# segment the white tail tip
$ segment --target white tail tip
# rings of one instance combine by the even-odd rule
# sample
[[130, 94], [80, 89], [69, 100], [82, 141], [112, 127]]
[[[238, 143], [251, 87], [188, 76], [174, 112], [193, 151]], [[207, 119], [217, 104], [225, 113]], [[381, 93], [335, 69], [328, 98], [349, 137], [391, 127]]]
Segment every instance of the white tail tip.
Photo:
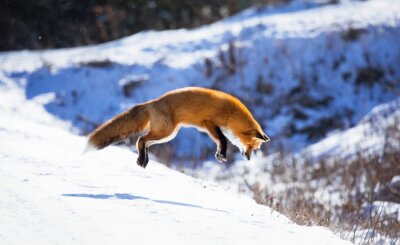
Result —
[[87, 142], [86, 146], [83, 152], [81, 153], [83, 154], [93, 151], [97, 150], [97, 149], [92, 143], [88, 142]]

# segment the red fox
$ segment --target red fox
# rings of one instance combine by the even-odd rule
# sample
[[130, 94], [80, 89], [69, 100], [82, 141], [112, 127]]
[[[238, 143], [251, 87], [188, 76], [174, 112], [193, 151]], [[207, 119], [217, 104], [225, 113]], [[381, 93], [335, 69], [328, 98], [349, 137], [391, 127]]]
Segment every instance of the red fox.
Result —
[[130, 109], [116, 116], [94, 130], [88, 137], [88, 145], [98, 149], [101, 149], [111, 144], [124, 139], [134, 134], [143, 133], [138, 139], [136, 144], [139, 155], [137, 161], [138, 165], [145, 168], [148, 162], [148, 148], [152, 145], [167, 142], [173, 139], [182, 126], [188, 126], [195, 127], [199, 130], [207, 133], [217, 145], [216, 159], [221, 162], [226, 160], [227, 138], [240, 149], [242, 156], [249, 161], [253, 150], [258, 149], [262, 143], [270, 141], [269, 137], [265, 134], [250, 112], [240, 100], [226, 93], [210, 89], [195, 87], [189, 87], [171, 91], [156, 99], [137, 105]]

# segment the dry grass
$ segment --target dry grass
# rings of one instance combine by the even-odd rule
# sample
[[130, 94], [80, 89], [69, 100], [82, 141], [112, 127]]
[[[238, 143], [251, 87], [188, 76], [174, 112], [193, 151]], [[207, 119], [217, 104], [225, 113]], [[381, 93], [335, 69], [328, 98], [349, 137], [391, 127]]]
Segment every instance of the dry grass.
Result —
[[[400, 239], [400, 221], [384, 214], [381, 206], [375, 214], [367, 215], [363, 208], [363, 204], [371, 204], [375, 201], [396, 201], [388, 186], [391, 177], [400, 175], [399, 163], [400, 157], [400, 152], [392, 152], [385, 164], [379, 163], [378, 159], [374, 158], [369, 159], [359, 158], [348, 164], [343, 165], [337, 162], [331, 166], [318, 169], [301, 171], [292, 167], [283, 172], [280, 166], [274, 172], [276, 184], [283, 182], [289, 186], [283, 191], [278, 193], [270, 192], [259, 184], [251, 185], [245, 181], [249, 189], [253, 192], [255, 200], [259, 203], [270, 207], [287, 216], [294, 222], [301, 225], [322, 225], [330, 228], [345, 238], [359, 244], [372, 244], [373, 238], [372, 233], [377, 233], [394, 241]], [[319, 185], [318, 189], [322, 188], [331, 189], [334, 185], [343, 202], [342, 204], [335, 204], [334, 200], [321, 201], [316, 195], [317, 188], [312, 183]], [[364, 230], [368, 231], [360, 241], [359, 232]], [[280, 172], [281, 176], [275, 176]], [[337, 183], [332, 182], [335, 178]]]
[[[351, 160], [345, 160], [335, 156], [316, 161], [308, 156], [284, 158], [286, 157], [279, 157], [272, 163], [271, 168], [265, 170], [265, 174], [270, 177], [274, 191], [268, 189], [271, 185], [263, 186], [259, 183], [248, 183], [245, 179], [244, 182], [258, 203], [266, 205], [290, 218], [294, 222], [301, 225], [320, 225], [328, 227], [343, 238], [358, 244], [376, 244], [379, 237], [395, 245], [400, 239], [400, 223], [398, 218], [388, 215], [383, 206], [377, 207], [377, 211], [368, 213], [366, 206], [372, 205], [374, 201], [384, 201], [400, 203], [400, 194], [392, 191], [389, 185], [393, 177], [400, 175], [400, 151], [399, 147], [400, 133], [397, 127], [398, 122], [380, 132], [385, 132], [387, 137], [384, 144], [383, 151], [378, 154], [374, 153], [360, 152]], [[278, 191], [274, 186], [284, 186]], [[286, 156], [291, 154], [281, 153], [280, 156]]]

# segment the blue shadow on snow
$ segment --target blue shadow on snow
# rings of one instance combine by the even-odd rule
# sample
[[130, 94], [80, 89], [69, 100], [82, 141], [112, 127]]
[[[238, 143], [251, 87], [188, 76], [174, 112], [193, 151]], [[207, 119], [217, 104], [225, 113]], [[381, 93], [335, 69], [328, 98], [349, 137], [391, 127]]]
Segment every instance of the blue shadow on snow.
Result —
[[227, 211], [215, 209], [205, 208], [201, 206], [192, 204], [179, 202], [164, 200], [156, 200], [140, 196], [136, 196], [129, 194], [124, 193], [106, 194], [86, 194], [82, 193], [84, 194], [62, 194], [62, 196], [71, 197], [91, 198], [94, 199], [110, 199], [131, 200], [139, 200], [137, 199], [148, 200], [157, 203], [161, 204], [165, 204], [179, 206], [189, 207], [193, 208], [197, 208], [214, 211], [226, 213], [228, 213]]

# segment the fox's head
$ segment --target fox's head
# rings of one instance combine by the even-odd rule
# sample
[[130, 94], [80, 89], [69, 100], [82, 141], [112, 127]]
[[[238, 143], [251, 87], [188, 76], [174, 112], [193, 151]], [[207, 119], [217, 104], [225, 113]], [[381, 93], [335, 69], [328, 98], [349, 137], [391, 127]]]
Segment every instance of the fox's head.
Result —
[[239, 147], [242, 155], [244, 159], [249, 160], [250, 160], [253, 151], [260, 148], [260, 147], [262, 143], [270, 141], [270, 138], [261, 130], [262, 131], [254, 129], [248, 131], [240, 133], [243, 134], [238, 138], [241, 142], [242, 147]]

